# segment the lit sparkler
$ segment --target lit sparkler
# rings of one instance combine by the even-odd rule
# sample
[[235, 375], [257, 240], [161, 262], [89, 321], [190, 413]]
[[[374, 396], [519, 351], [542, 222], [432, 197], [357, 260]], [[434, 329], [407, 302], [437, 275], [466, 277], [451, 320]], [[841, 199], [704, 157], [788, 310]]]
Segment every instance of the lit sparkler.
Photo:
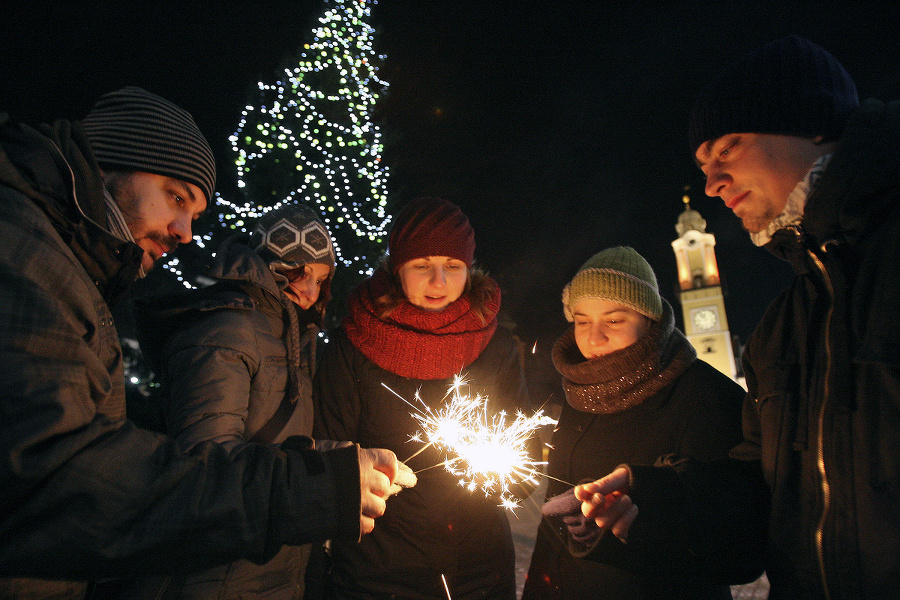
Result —
[[488, 410], [488, 397], [478, 395], [471, 397], [461, 391], [467, 382], [458, 375], [449, 389], [442, 407], [435, 411], [416, 396], [421, 408], [398, 396], [415, 410], [412, 414], [422, 429], [410, 438], [425, 445], [419, 452], [432, 445], [447, 456], [442, 465], [460, 480], [461, 485], [472, 491], [480, 489], [486, 496], [498, 496], [503, 507], [513, 509], [519, 506], [510, 491], [511, 486], [525, 483], [536, 484], [536, 477], [542, 475], [540, 468], [545, 462], [531, 461], [526, 444], [540, 426], [556, 422], [539, 411], [530, 417], [518, 411], [513, 419], [502, 411], [492, 415]]

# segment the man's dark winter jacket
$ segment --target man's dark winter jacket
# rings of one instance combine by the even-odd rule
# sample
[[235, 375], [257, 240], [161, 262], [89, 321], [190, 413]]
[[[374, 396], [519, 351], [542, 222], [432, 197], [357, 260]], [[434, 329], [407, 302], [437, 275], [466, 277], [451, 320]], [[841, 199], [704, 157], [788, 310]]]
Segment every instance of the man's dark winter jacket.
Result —
[[[284, 545], [334, 537], [356, 539], [359, 534], [359, 472], [355, 447], [323, 454], [290, 448], [290, 440], [279, 449], [252, 444], [231, 452], [213, 443], [198, 444], [188, 455], [169, 437], [135, 428], [125, 417], [122, 353], [108, 305], [135, 279], [141, 255], [139, 246], [118, 240], [108, 233], [98, 167], [78, 125], [60, 122], [42, 131], [0, 124], [0, 445], [0, 577], [33, 577], [80, 580], [127, 574], [198, 569], [244, 557], [264, 562]], [[324, 499], [328, 517], [312, 520], [307, 517], [312, 506], [321, 507]]]
[[745, 431], [749, 445], [757, 447], [772, 494], [768, 573], [776, 597], [821, 597], [827, 588], [831, 598], [896, 598], [900, 586], [900, 319], [900, 129], [900, 104], [885, 105], [869, 100], [851, 122], [830, 163], [810, 194], [800, 228], [778, 232], [768, 247], [791, 263], [797, 275], [793, 285], [772, 304], [749, 342], [744, 362], [752, 405], [746, 410]]
[[[724, 535], [740, 535], [740, 527], [752, 521], [730, 522], [719, 515], [753, 514], [762, 508], [751, 501], [762, 480], [736, 476], [736, 467], [753, 471], [752, 464], [761, 464], [770, 499], [766, 567], [771, 585], [770, 599], [837, 598], [894, 599], [900, 589], [900, 316], [900, 103], [865, 102], [851, 120], [826, 169], [810, 193], [801, 226], [778, 231], [766, 247], [791, 263], [797, 275], [792, 285], [773, 302], [747, 344], [744, 361], [749, 392], [744, 409], [744, 442], [732, 451], [732, 469], [704, 469], [694, 464], [682, 471], [683, 479], [707, 495], [721, 495], [693, 525], [709, 527]], [[636, 485], [651, 484], [655, 474], [636, 470]]]

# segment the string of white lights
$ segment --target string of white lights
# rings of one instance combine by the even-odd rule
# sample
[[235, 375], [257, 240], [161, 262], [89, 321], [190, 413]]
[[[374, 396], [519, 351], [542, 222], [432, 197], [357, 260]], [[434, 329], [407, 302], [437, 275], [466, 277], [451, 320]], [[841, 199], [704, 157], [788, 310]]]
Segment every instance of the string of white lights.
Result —
[[[376, 53], [373, 46], [374, 30], [369, 24], [371, 0], [326, 0], [326, 10], [312, 34], [312, 41], [304, 45], [296, 65], [285, 69], [276, 83], [258, 83], [258, 106], [247, 105], [243, 110], [236, 130], [230, 137], [240, 189], [245, 197], [234, 201], [217, 194], [218, 232], [194, 236], [194, 241], [205, 249], [219, 232], [245, 231], [260, 216], [287, 203], [304, 202], [315, 209], [331, 232], [338, 261], [361, 276], [371, 274], [370, 262], [382, 253], [391, 217], [386, 213], [388, 169], [380, 163], [383, 147], [380, 129], [371, 121], [371, 113], [387, 83], [378, 77], [378, 67], [385, 57]], [[164, 265], [187, 287], [194, 287], [182, 274], [176, 257]]]

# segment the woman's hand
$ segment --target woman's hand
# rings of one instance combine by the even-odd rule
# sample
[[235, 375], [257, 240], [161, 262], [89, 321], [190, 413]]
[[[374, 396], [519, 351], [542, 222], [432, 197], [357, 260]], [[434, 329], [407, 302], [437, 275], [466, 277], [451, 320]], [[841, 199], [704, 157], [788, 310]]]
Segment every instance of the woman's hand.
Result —
[[638, 508], [627, 493], [630, 486], [630, 471], [625, 467], [619, 467], [610, 474], [591, 483], [575, 486], [575, 495], [582, 503], [581, 509], [585, 517], [594, 519], [598, 527], [602, 529], [608, 529], [623, 542], [627, 541], [628, 531], [638, 514]]

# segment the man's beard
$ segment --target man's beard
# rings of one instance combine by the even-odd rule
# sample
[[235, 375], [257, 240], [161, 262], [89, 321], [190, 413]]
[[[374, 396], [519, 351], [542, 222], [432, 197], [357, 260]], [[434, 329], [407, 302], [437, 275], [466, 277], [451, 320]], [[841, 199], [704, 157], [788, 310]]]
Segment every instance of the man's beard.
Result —
[[173, 252], [180, 242], [176, 237], [156, 231], [146, 230], [143, 226], [144, 220], [140, 215], [138, 207], [138, 201], [133, 192], [129, 173], [112, 172], [107, 174], [104, 180], [104, 185], [120, 210], [128, 228], [135, 239], [146, 238], [158, 244], [169, 253]]

